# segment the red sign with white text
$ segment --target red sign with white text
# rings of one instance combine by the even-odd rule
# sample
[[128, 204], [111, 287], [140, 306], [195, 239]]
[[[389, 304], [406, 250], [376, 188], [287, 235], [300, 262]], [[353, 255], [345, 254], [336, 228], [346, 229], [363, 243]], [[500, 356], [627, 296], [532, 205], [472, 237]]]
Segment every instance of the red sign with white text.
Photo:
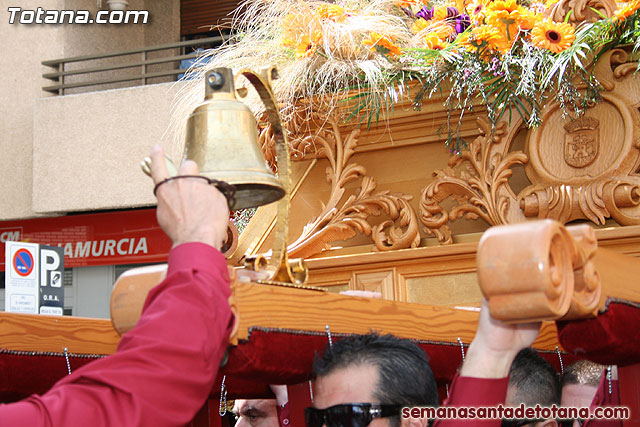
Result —
[[19, 241], [59, 246], [64, 249], [64, 264], [66, 268], [70, 267], [165, 262], [172, 244], [156, 222], [156, 209], [142, 209], [140, 210], [122, 211], [94, 214], [67, 215], [59, 217], [0, 222], [0, 271], [5, 271], [5, 241]]

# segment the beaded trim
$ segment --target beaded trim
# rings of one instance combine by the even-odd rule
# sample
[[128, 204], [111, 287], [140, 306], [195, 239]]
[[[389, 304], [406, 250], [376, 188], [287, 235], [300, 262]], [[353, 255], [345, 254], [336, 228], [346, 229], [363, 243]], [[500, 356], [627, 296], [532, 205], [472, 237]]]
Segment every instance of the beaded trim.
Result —
[[98, 359], [106, 357], [107, 355], [93, 354], [89, 354], [67, 353], [66, 356], [64, 352], [54, 352], [32, 351], [13, 350], [11, 349], [0, 348], [0, 355], [5, 354], [13, 356], [45, 357], [59, 357], [64, 358], [68, 356], [69, 358], [88, 359]]

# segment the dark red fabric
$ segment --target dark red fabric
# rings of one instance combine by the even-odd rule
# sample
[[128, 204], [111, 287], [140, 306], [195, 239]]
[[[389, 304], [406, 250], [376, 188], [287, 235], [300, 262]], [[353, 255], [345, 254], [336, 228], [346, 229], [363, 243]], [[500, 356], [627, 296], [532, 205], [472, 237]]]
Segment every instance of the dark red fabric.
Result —
[[106, 426], [125, 425], [148, 426], [175, 426], [189, 423], [207, 400], [220, 364], [231, 325], [232, 316], [228, 303], [229, 292], [226, 261], [221, 253], [210, 246], [200, 243], [190, 243], [174, 247], [170, 253], [167, 279], [151, 290], [146, 300], [142, 315], [137, 325], [122, 338], [114, 355], [95, 361], [63, 378], [47, 393], [8, 405], [0, 405], [0, 426], [34, 425], [41, 426]]
[[[327, 342], [326, 335], [295, 333], [290, 331], [254, 330], [249, 340], [229, 349], [228, 362], [221, 371], [211, 392], [212, 396], [219, 396], [222, 376], [226, 375], [225, 383], [228, 391], [228, 398], [249, 398], [272, 397], [268, 384], [295, 384], [304, 382], [310, 379], [312, 362], [316, 354], [321, 354]], [[0, 401], [6, 402], [19, 400], [33, 393], [41, 394], [67, 374], [65, 357], [46, 356], [10, 355], [0, 353]], [[417, 342], [427, 353], [438, 384], [441, 402], [447, 397], [446, 390], [463, 359], [458, 343], [439, 343]], [[547, 360], [556, 370], [560, 372], [560, 363], [556, 352], [540, 352], [541, 356]], [[77, 359], [71, 358], [71, 366], [74, 371], [84, 364], [89, 363], [88, 359]], [[577, 356], [563, 355], [564, 366], [578, 360]], [[334, 334], [335, 340], [340, 339], [340, 335]]]
[[[227, 376], [225, 382], [230, 398], [238, 397], [253, 398], [272, 396], [267, 384], [297, 384], [310, 379], [313, 360], [316, 354], [322, 354], [327, 343], [327, 335], [279, 330], [253, 329], [249, 340], [229, 349], [229, 361], [220, 373]], [[437, 343], [424, 341], [417, 343], [429, 356], [431, 366], [439, 386], [440, 400], [445, 400], [447, 386], [453, 378], [462, 362], [462, 353], [458, 343]], [[560, 362], [556, 352], [539, 352], [556, 370], [560, 372]], [[563, 355], [563, 363], [567, 365], [579, 359], [576, 356]], [[222, 377], [220, 376], [212, 393], [218, 394]], [[334, 341], [342, 337], [338, 334], [333, 334]]]
[[597, 318], [577, 321], [563, 322], [557, 322], [559, 341], [565, 350], [581, 357], [606, 365], [612, 364], [623, 366], [640, 363], [640, 308], [621, 302], [613, 301], [608, 304], [606, 311], [599, 314]]
[[[14, 402], [25, 398], [33, 394], [42, 394], [49, 390], [57, 381], [68, 375], [66, 361], [63, 355], [55, 356], [0, 353], [0, 403]], [[78, 358], [71, 356], [69, 360], [72, 372], [93, 361], [93, 359]]]

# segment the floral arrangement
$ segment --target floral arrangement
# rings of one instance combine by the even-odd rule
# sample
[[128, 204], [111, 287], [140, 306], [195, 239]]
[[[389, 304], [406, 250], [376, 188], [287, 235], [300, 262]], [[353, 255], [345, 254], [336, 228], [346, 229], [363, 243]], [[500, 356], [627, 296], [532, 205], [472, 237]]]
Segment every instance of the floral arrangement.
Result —
[[[592, 102], [597, 102], [601, 88], [589, 67], [604, 52], [618, 45], [631, 43], [640, 48], [639, 0], [622, 3], [608, 0], [613, 7], [588, 7], [584, 8], [592, 18], [581, 21], [572, 20], [571, 10], [560, 20], [554, 11], [558, 0], [469, 0], [337, 0], [333, 2], [310, 0], [247, 0], [236, 12], [234, 27], [240, 30], [234, 40], [220, 50], [214, 51], [197, 73], [204, 73], [212, 67], [254, 68], [268, 64], [277, 66], [280, 74], [275, 90], [283, 105], [292, 105], [300, 100], [315, 97], [316, 108], [335, 109], [345, 100], [344, 92], [355, 94], [345, 97], [351, 101], [345, 120], [356, 118], [369, 124], [389, 111], [400, 97], [409, 96], [415, 108], [419, 108], [424, 98], [437, 94], [443, 97], [452, 118], [479, 105], [486, 106], [490, 120], [496, 124], [508, 111], [508, 117], [517, 112], [530, 127], [540, 124], [542, 109], [550, 95], [558, 101], [566, 115], [577, 116]], [[460, 139], [455, 120], [450, 120], [448, 130], [450, 149], [456, 152], [464, 142]], [[194, 88], [191, 96], [194, 101], [200, 97], [200, 88]]]

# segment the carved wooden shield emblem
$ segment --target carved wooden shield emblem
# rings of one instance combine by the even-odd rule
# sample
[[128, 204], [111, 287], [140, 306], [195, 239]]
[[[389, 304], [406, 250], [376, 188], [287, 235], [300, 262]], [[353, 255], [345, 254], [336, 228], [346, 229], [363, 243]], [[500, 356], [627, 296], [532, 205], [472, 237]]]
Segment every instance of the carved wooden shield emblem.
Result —
[[581, 118], [565, 125], [564, 159], [568, 165], [578, 168], [584, 167], [592, 163], [598, 155], [599, 147], [599, 120], [591, 118]]

